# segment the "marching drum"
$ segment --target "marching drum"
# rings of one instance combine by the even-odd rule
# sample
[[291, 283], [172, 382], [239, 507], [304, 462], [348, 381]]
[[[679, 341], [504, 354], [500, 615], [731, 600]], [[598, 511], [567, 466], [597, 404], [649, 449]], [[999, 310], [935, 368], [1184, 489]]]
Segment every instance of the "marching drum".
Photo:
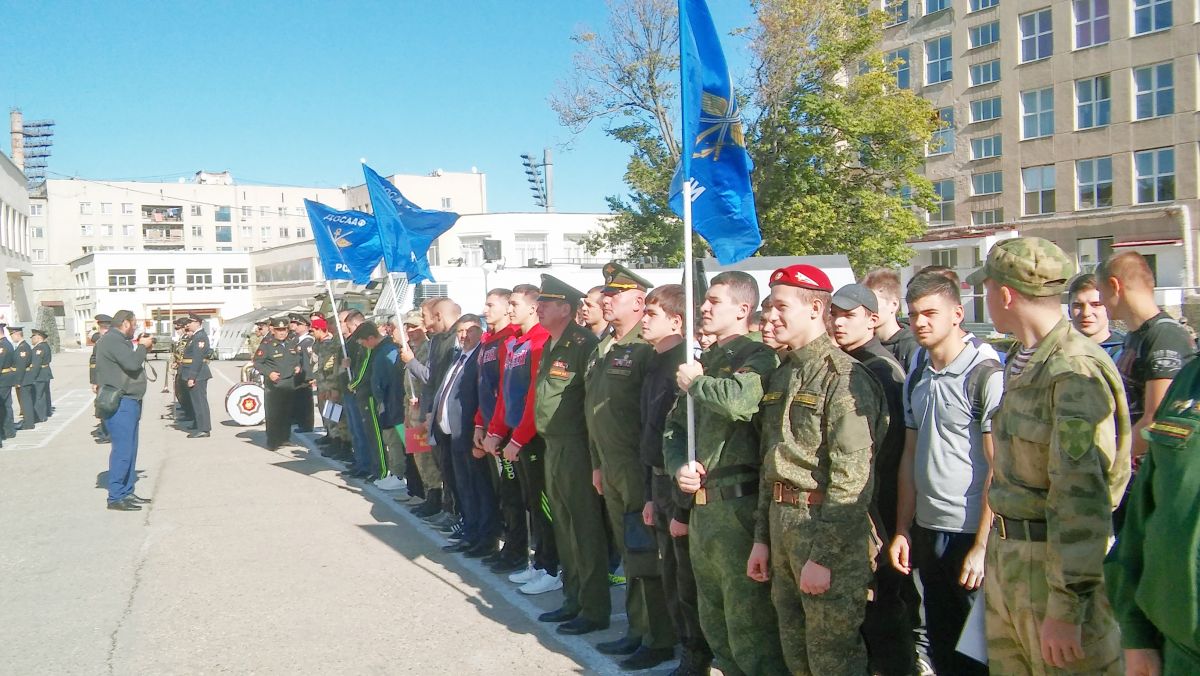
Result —
[[244, 426], [258, 425], [264, 422], [265, 416], [263, 387], [257, 383], [251, 382], [243, 382], [236, 385], [229, 390], [226, 397], [226, 409], [232, 420], [238, 424]]

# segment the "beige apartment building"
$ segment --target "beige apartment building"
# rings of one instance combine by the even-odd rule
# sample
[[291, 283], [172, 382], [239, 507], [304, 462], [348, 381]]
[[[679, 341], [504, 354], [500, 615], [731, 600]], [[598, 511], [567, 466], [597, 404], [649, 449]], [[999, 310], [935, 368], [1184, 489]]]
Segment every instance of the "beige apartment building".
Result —
[[897, 81], [932, 102], [946, 126], [928, 150], [925, 170], [941, 201], [929, 218], [929, 232], [913, 245], [917, 252], [908, 273], [927, 264], [944, 264], [963, 272], [975, 268], [995, 240], [1025, 234], [1050, 238], [1075, 257], [1083, 270], [1089, 270], [1115, 249], [1130, 248], [1144, 253], [1156, 269], [1157, 281], [1177, 304], [1188, 287], [1197, 287], [1194, 225], [1197, 217], [1197, 82], [1200, 30], [1197, 0], [883, 0], [891, 22], [881, 47], [896, 67]]

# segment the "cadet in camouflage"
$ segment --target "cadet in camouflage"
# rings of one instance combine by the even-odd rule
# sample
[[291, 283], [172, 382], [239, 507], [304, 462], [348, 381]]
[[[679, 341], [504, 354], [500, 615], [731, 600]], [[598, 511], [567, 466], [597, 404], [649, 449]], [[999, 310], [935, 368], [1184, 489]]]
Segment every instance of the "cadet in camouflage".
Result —
[[[341, 343], [335, 338], [329, 328], [329, 321], [323, 318], [312, 320], [312, 328], [315, 341], [312, 350], [315, 360], [314, 376], [317, 388], [318, 409], [324, 411], [326, 402], [341, 405], [340, 379], [344, 371], [342, 364], [343, 353]], [[323, 416], [323, 424], [330, 438], [339, 450], [349, 440], [344, 416], [340, 416], [336, 423]]]
[[769, 313], [776, 339], [792, 348], [770, 379], [762, 400], [762, 443], [764, 454], [754, 548], [746, 569], [753, 578], [772, 580], [772, 595], [779, 618], [781, 644], [792, 674], [867, 674], [868, 659], [860, 629], [865, 615], [872, 565], [879, 548], [868, 515], [874, 488], [873, 455], [876, 440], [883, 440], [889, 422], [882, 386], [863, 365], [840, 350], [826, 332], [826, 318], [833, 288], [824, 272], [813, 266], [800, 264], [777, 270], [771, 277], [773, 306]]
[[1111, 512], [1119, 502], [1130, 475], [1130, 434], [1128, 409], [1122, 382], [1111, 360], [1099, 346], [1073, 328], [1061, 312], [1060, 298], [1074, 272], [1074, 264], [1055, 244], [1041, 238], [1016, 238], [993, 246], [983, 267], [968, 277], [968, 284], [985, 284], [987, 306], [997, 330], [1015, 335], [1020, 342], [1007, 361], [1005, 394], [993, 420], [994, 459], [989, 501], [996, 516], [988, 546], [985, 585], [989, 666], [994, 673], [1064, 673], [1123, 674], [1117, 625], [1105, 593], [1102, 566], [1111, 533]]

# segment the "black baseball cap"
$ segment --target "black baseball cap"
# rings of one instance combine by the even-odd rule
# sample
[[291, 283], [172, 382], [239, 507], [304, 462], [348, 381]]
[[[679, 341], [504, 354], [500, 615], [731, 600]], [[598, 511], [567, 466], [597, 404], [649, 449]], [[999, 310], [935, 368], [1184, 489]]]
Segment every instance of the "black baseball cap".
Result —
[[850, 311], [860, 306], [864, 307], [869, 313], [878, 314], [878, 298], [872, 290], [860, 284], [848, 284], [837, 290], [833, 295], [831, 301], [832, 305], [844, 311]]

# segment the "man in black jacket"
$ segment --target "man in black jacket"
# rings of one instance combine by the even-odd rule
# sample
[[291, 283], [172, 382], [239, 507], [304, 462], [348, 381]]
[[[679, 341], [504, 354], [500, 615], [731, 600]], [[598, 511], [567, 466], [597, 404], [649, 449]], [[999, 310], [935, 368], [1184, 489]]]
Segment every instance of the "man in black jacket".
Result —
[[207, 397], [207, 384], [211, 377], [211, 372], [207, 361], [207, 357], [212, 348], [201, 318], [195, 315], [189, 315], [187, 327], [192, 336], [184, 349], [180, 367], [181, 379], [186, 386], [194, 417], [194, 426], [187, 438], [196, 438], [209, 437], [211, 430], [211, 417], [209, 403]]
[[15, 436], [16, 430], [12, 398], [13, 392], [12, 388], [20, 383], [14, 364], [16, 353], [15, 345], [6, 333], [0, 339], [0, 439], [7, 439]]
[[140, 337], [131, 345], [135, 329], [134, 314], [129, 310], [120, 310], [113, 316], [112, 329], [103, 335], [97, 344], [96, 381], [103, 397], [105, 387], [116, 388], [120, 393], [119, 406], [105, 420], [112, 442], [108, 473], [108, 509], [120, 511], [136, 511], [151, 500], [134, 495], [139, 425], [146, 386], [145, 361], [153, 340], [148, 334]]
[[[3, 420], [3, 426], [0, 430], [0, 436], [6, 438], [11, 435], [7, 434], [8, 427], [12, 424], [11, 405], [11, 387], [4, 384], [5, 380], [4, 369], [9, 368], [12, 354], [12, 345], [5, 336], [0, 342], [0, 390], [0, 410], [8, 415]], [[90, 337], [92, 349], [89, 359], [89, 381], [93, 394], [97, 393], [98, 389], [96, 378], [96, 353], [100, 337], [109, 330], [111, 323], [111, 316], [104, 314], [95, 315], [96, 330]], [[97, 443], [109, 443], [110, 439], [106, 425], [103, 419], [99, 419], [98, 425], [92, 433]]]
[[52, 359], [51, 348], [50, 344], [46, 341], [47, 335], [44, 330], [32, 329], [34, 375], [33, 380], [33, 390], [35, 422], [45, 422], [49, 417], [51, 413], [50, 381], [53, 377], [50, 364]]

